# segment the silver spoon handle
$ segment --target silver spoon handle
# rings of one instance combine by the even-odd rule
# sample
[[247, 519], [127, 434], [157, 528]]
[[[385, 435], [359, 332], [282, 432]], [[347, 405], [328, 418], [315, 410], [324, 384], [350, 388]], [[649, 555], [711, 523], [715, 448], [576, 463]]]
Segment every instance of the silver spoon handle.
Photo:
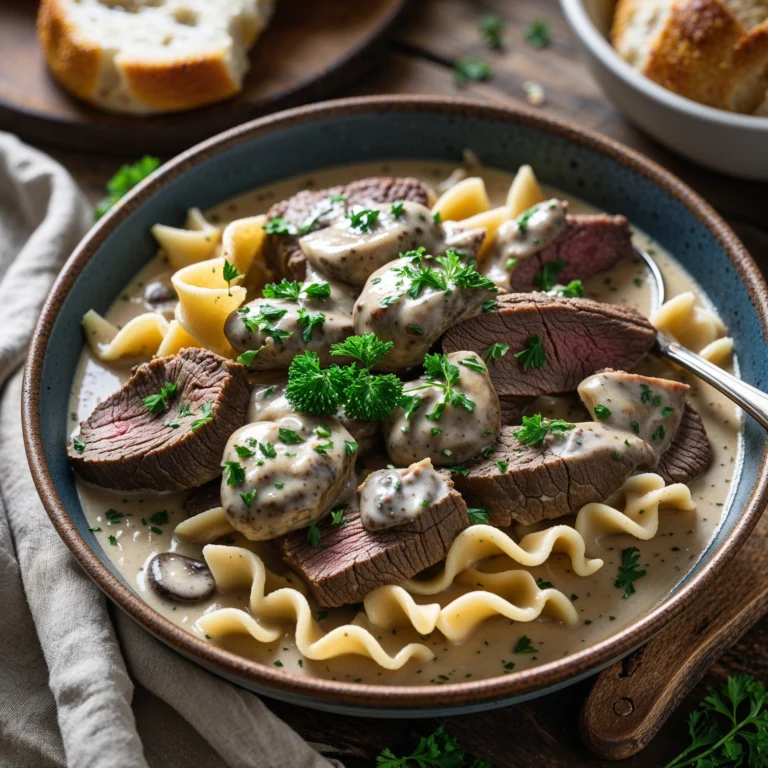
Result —
[[657, 347], [660, 354], [698, 377], [718, 390], [748, 413], [765, 428], [768, 429], [768, 395], [730, 374], [662, 334], [657, 334]]

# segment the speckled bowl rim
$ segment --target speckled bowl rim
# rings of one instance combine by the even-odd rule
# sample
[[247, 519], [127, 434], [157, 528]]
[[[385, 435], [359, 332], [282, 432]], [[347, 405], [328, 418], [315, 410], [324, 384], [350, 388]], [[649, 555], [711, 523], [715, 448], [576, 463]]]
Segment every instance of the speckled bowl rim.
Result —
[[22, 419], [28, 460], [40, 498], [56, 529], [85, 571], [116, 604], [161, 640], [231, 680], [272, 690], [278, 698], [312, 699], [331, 705], [335, 702], [379, 709], [435, 707], [444, 708], [483, 704], [525, 696], [550, 687], [558, 687], [608, 665], [648, 640], [701, 594], [745, 542], [768, 501], [768, 448], [762, 454], [758, 480], [741, 515], [726, 539], [689, 582], [638, 621], [604, 641], [556, 661], [501, 677], [442, 685], [401, 686], [357, 684], [306, 677], [255, 662], [205, 642], [158, 614], [109, 571], [81, 536], [60, 499], [45, 460], [39, 408], [44, 358], [53, 325], [68, 293], [84, 267], [112, 230], [160, 189], [200, 162], [243, 142], [293, 126], [340, 116], [391, 112], [473, 116], [517, 124], [565, 139], [616, 161], [658, 185], [684, 205], [725, 250], [744, 284], [761, 322], [764, 338], [768, 338], [768, 289], [754, 261], [729, 226], [701, 197], [662, 167], [617, 142], [564, 121], [517, 108], [487, 105], [472, 101], [419, 95], [352, 98], [325, 102], [284, 111], [233, 128], [195, 146], [169, 162], [133, 190], [90, 231], [66, 263], [42, 309], [29, 350], [22, 392]]

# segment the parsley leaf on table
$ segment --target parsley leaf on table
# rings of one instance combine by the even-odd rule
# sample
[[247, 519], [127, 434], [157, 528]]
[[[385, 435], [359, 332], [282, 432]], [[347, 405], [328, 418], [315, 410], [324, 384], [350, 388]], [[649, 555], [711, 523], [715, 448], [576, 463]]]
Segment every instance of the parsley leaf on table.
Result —
[[107, 183], [107, 196], [96, 205], [93, 217], [98, 220], [129, 191], [158, 168], [161, 164], [158, 158], [150, 156], [144, 156], [135, 163], [123, 165]]

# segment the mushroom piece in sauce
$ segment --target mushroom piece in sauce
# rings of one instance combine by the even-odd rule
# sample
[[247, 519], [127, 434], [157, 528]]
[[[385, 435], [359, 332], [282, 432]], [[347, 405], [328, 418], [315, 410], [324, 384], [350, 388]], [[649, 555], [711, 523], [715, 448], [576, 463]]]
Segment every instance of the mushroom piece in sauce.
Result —
[[215, 590], [215, 580], [208, 566], [203, 562], [176, 553], [166, 552], [154, 556], [148, 566], [148, 579], [151, 586], [156, 593], [163, 598], [178, 602], [189, 603], [201, 602], [211, 597]]
[[236, 431], [230, 438], [224, 453], [224, 473], [222, 479], [222, 506], [231, 525], [248, 539], [255, 541], [273, 539], [316, 522], [326, 514], [347, 484], [357, 452], [352, 436], [335, 417], [316, 417], [303, 414], [296, 414], [273, 421], [251, 423]]
[[394, 371], [420, 364], [431, 347], [448, 328], [493, 306], [497, 290], [491, 281], [478, 273], [470, 266], [454, 260], [452, 270], [447, 270], [437, 261], [415, 257], [401, 259], [386, 265], [373, 274], [366, 284], [356, 303], [353, 317], [355, 332], [359, 335], [371, 332], [384, 341], [393, 341], [394, 347], [377, 367], [382, 370]]
[[[459, 351], [444, 357], [446, 370], [455, 381], [451, 384], [443, 377], [424, 376], [406, 384], [403, 393], [406, 398], [419, 398], [414, 410], [397, 407], [385, 422], [384, 428], [387, 451], [392, 461], [398, 464], [408, 464], [427, 456], [434, 464], [442, 466], [459, 464], [480, 455], [483, 450], [493, 445], [501, 430], [501, 412], [499, 399], [484, 363], [475, 352]], [[448, 390], [463, 396], [451, 404]]]
[[448, 486], [444, 477], [434, 469], [429, 457], [404, 469], [389, 469], [374, 471], [358, 489], [360, 496], [360, 516], [364, 527], [370, 531], [375, 531], [406, 524], [412, 521], [426, 509], [439, 503], [448, 493]]

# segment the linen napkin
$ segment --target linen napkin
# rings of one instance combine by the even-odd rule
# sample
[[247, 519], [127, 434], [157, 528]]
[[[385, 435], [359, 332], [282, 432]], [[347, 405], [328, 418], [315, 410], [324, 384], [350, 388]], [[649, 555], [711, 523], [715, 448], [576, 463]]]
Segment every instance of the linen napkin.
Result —
[[100, 591], [81, 570], [53, 528], [39, 500], [25, 458], [20, 415], [21, 368], [39, 310], [61, 266], [90, 225], [92, 211], [69, 174], [51, 158], [0, 131], [0, 305], [4, 312], [0, 325], [0, 613], [0, 767], [17, 768], [118, 768], [236, 766], [266, 768], [326, 768], [341, 765], [323, 758], [249, 692], [225, 682], [177, 655], [108, 603]]

